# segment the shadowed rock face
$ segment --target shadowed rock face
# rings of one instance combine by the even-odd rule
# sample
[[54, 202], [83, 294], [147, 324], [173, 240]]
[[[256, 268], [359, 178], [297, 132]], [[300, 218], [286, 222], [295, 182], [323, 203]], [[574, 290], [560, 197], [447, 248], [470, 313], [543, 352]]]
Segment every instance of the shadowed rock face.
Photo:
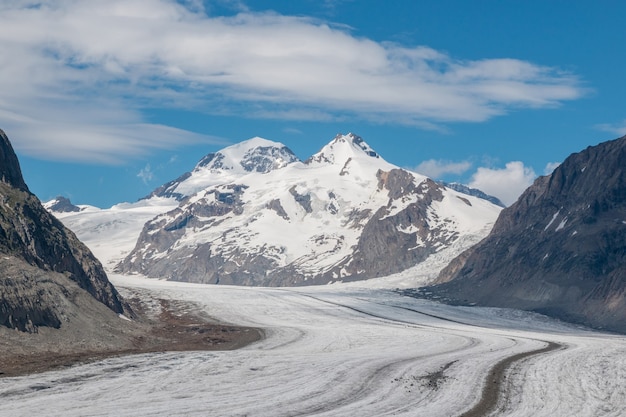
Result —
[[28, 191], [28, 188], [24, 182], [18, 160], [10, 142], [4, 131], [0, 130], [0, 181], [14, 188], [24, 191]]
[[[37, 283], [46, 281], [46, 271], [63, 274], [116, 313], [131, 313], [109, 281], [101, 265], [85, 245], [80, 242], [75, 235], [53, 216], [47, 212], [36, 197], [30, 193], [23, 179], [17, 158], [6, 135], [0, 131], [0, 167], [1, 171], [0, 192], [0, 254], [2, 261], [0, 268], [0, 324], [21, 330], [32, 331], [38, 326], [58, 327], [61, 322], [54, 308], [55, 303], [46, 303], [46, 290], [38, 290]], [[26, 273], [24, 268], [17, 267], [20, 261], [35, 268]], [[58, 291], [58, 285], [54, 291]]]
[[0, 261], [0, 286], [1, 290], [0, 305], [0, 325], [27, 332], [36, 332], [39, 326], [58, 328], [62, 325], [54, 305], [59, 301], [56, 294], [62, 294], [62, 288], [54, 283], [54, 279], [50, 277], [50, 273], [31, 266], [22, 261], [15, 258], [3, 257]]
[[455, 300], [483, 305], [519, 308], [536, 311], [595, 327], [626, 332], [626, 136], [587, 149], [569, 157], [549, 176], [541, 177], [510, 207], [502, 211], [490, 235], [456, 259], [440, 274], [438, 282], [445, 283], [432, 289]]
[[[441, 201], [443, 197], [441, 187], [429, 179], [418, 185], [414, 183], [412, 175], [408, 172], [400, 169], [395, 169], [388, 172], [378, 171], [379, 189], [387, 191], [390, 198], [387, 207], [381, 207], [365, 225], [354, 254], [353, 260], [349, 268], [353, 274], [358, 275], [359, 271], [367, 271], [372, 276], [382, 276], [398, 272], [417, 264], [436, 251], [438, 245], [446, 245], [458, 237], [456, 233], [430, 226], [428, 222], [430, 207], [434, 201]], [[421, 196], [403, 210], [393, 215], [389, 215], [392, 202], [405, 197], [410, 198], [415, 195]], [[415, 233], [398, 233], [398, 229], [405, 229], [410, 227], [415, 228]], [[425, 245], [420, 245], [419, 242], [429, 242]]]

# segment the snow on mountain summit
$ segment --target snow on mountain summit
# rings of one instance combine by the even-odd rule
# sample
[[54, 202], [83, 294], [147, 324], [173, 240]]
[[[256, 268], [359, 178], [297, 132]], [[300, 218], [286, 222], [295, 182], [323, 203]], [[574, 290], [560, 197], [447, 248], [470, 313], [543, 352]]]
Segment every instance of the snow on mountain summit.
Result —
[[362, 138], [349, 132], [347, 135], [339, 134], [329, 143], [318, 152], [309, 158], [305, 163], [309, 165], [314, 164], [345, 164], [347, 160], [358, 159], [362, 159], [367, 158], [369, 163], [373, 163], [371, 159], [382, 159]]
[[306, 166], [313, 169], [318, 168], [331, 169], [343, 177], [351, 176], [362, 185], [371, 181], [376, 182], [376, 172], [379, 170], [388, 171], [398, 167], [386, 161], [360, 137], [352, 133], [346, 135], [339, 134], [319, 151], [304, 162]]
[[283, 144], [258, 137], [255, 137], [243, 142], [227, 147], [216, 153], [207, 155], [197, 165], [193, 172], [205, 170], [217, 171], [218, 170], [224, 170], [231, 171], [243, 174], [251, 172], [266, 173], [272, 170], [281, 168], [289, 164], [299, 160], [292, 151]]
[[180, 200], [208, 187], [235, 181], [241, 177], [251, 173], [260, 173], [264, 174], [274, 170], [282, 168], [299, 160], [295, 154], [287, 147], [281, 143], [257, 137], [242, 142], [225, 148], [214, 153], [210, 153], [201, 159], [192, 171], [184, 174], [175, 180], [167, 183], [153, 191], [148, 197], [173, 197]]
[[71, 201], [67, 198], [62, 196], [58, 196], [58, 197], [43, 204], [44, 208], [48, 211], [58, 213], [77, 212], [81, 211], [81, 207], [75, 205], [71, 203]]

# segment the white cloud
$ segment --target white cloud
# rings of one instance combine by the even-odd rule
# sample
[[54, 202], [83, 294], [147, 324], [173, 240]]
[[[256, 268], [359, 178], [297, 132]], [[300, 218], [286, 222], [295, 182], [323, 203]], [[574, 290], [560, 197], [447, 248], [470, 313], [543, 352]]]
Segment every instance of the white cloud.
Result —
[[467, 161], [456, 162], [441, 160], [430, 159], [422, 162], [415, 168], [415, 172], [422, 174], [434, 179], [440, 179], [443, 175], [450, 174], [461, 174], [470, 169], [472, 164]]
[[525, 189], [532, 184], [537, 175], [531, 167], [524, 166], [523, 162], [517, 161], [513, 161], [507, 163], [504, 169], [479, 167], [472, 177], [468, 185], [473, 188], [477, 188], [486, 193], [494, 196], [498, 198], [507, 206], [515, 202]]
[[558, 162], [551, 162], [547, 163], [545, 168], [544, 169], [544, 175], [549, 175], [562, 163]]
[[150, 164], [146, 164], [146, 166], [140, 170], [136, 177], [138, 177], [146, 184], [152, 180], [154, 176], [153, 172], [151, 168]]
[[600, 124], [596, 125], [596, 128], [600, 130], [608, 132], [616, 135], [620, 137], [626, 135], [626, 119], [625, 119], [619, 123], [609, 124]]
[[[180, 108], [212, 113], [309, 120], [313, 118], [336, 119], [343, 115], [427, 127], [451, 121], [481, 122], [514, 108], [556, 106], [562, 101], [576, 99], [584, 93], [576, 77], [548, 67], [513, 59], [459, 60], [426, 46], [408, 47], [352, 36], [347, 30], [308, 18], [248, 12], [240, 1], [228, 2], [243, 12], [233, 17], [210, 17], [200, 1], [148, 0], [52, 0], [37, 2], [17, 0], [0, 4], [0, 123], [13, 129], [35, 119], [40, 127], [16, 139], [16, 148], [44, 153], [58, 145], [47, 136], [48, 128], [61, 132], [75, 131], [80, 140], [63, 141], [68, 156], [75, 145], [83, 158], [97, 157], [101, 150], [111, 159], [127, 157], [126, 138], [132, 143], [132, 151], [142, 152], [155, 146], [177, 146], [179, 137], [154, 142], [148, 134], [151, 128], [140, 111], [143, 107]], [[203, 139], [186, 131], [184, 140]], [[142, 125], [147, 131], [134, 129]]]

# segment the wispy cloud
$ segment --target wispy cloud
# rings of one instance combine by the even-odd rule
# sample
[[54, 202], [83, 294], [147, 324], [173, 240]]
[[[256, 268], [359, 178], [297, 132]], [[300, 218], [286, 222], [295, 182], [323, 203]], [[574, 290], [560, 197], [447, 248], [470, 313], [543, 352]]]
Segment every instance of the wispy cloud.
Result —
[[26, 123], [17, 123], [5, 122], [8, 136], [19, 139], [19, 151], [43, 159], [61, 160], [111, 165], [116, 165], [145, 153], [151, 149], [167, 149], [188, 144], [204, 142], [219, 143], [227, 143], [224, 140], [194, 133], [187, 131], [157, 124], [112, 122], [108, 124], [98, 120], [88, 123], [80, 119], [74, 120], [63, 119], [59, 120], [34, 119]]
[[354, 0], [324, 0], [321, 2], [323, 7], [329, 12], [334, 12], [337, 7], [344, 3], [348, 3]]
[[[177, 108], [212, 113], [297, 120], [335, 120], [343, 116], [435, 128], [446, 122], [480, 122], [517, 108], [551, 107], [585, 94], [576, 76], [555, 69], [516, 59], [461, 60], [426, 46], [409, 47], [356, 37], [345, 29], [312, 19], [268, 13], [250, 13], [240, 1], [231, 1], [231, 6], [243, 12], [231, 17], [212, 16], [198, 0], [178, 2], [171, 0], [52, 0], [36, 2], [17, 0], [0, 4], [0, 123], [9, 130], [21, 131], [15, 145], [22, 151], [52, 158], [63, 158], [57, 149], [63, 145], [65, 158], [76, 150], [76, 158], [99, 158], [105, 163], [156, 147], [173, 147], [182, 142], [212, 139], [180, 130], [176, 135], [161, 135], [156, 141], [150, 134], [164, 129], [146, 122], [142, 108]], [[34, 122], [30, 128], [19, 127]]]
[[143, 182], [145, 184], [147, 184], [154, 178], [154, 174], [149, 163], [145, 165], [145, 167], [141, 169], [137, 175]]
[[549, 175], [562, 163], [558, 162], [550, 162], [546, 164], [543, 174], [545, 175]]
[[626, 135], [626, 119], [625, 119], [619, 123], [609, 124], [600, 124], [596, 125], [596, 128], [602, 131], [608, 132], [616, 135], [621, 137], [622, 136]]
[[515, 202], [525, 189], [531, 185], [537, 176], [533, 168], [525, 166], [523, 162], [519, 161], [513, 161], [507, 163], [504, 168], [492, 168], [480, 167], [473, 175], [468, 185], [473, 188], [477, 188], [486, 193], [497, 197], [507, 206]]
[[453, 161], [431, 159], [421, 162], [414, 170], [419, 173], [435, 179], [439, 179], [446, 174], [455, 174], [459, 175], [471, 169], [472, 163], [468, 161], [453, 162]]

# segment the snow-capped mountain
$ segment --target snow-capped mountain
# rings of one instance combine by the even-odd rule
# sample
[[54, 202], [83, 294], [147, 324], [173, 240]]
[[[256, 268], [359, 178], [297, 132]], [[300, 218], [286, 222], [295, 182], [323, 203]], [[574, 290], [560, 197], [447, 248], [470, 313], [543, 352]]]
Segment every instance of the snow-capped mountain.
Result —
[[467, 235], [487, 235], [501, 208], [481, 199], [459, 193], [437, 184], [428, 178], [399, 168], [387, 162], [358, 136], [349, 134], [338, 136], [305, 162], [299, 161], [291, 151], [282, 144], [257, 138], [232, 146], [203, 158], [193, 171], [154, 191], [151, 196], [174, 197], [181, 201], [178, 207], [146, 223], [134, 249], [117, 267], [117, 271], [184, 281], [248, 285], [300, 285], [364, 279], [398, 272], [415, 265]]
[[226, 148], [215, 153], [211, 153], [201, 159], [192, 172], [187, 172], [175, 180], [167, 183], [153, 191], [146, 199], [157, 197], [173, 198], [180, 200], [208, 187], [235, 181], [239, 178], [249, 173], [264, 173], [281, 168], [299, 160], [292, 151], [282, 144], [256, 137], [246, 141]]

